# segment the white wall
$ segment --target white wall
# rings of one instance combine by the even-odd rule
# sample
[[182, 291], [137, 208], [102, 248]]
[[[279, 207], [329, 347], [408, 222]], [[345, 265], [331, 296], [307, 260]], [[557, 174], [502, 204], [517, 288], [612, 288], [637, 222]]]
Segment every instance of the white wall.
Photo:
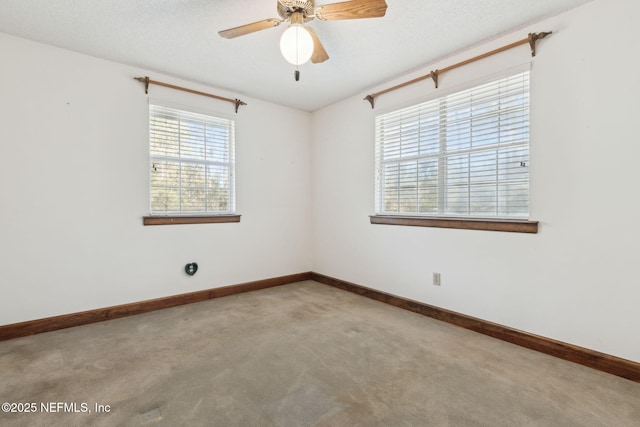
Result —
[[[370, 93], [526, 37], [529, 32], [554, 31], [553, 36], [538, 43], [538, 55], [532, 62], [531, 149], [531, 219], [540, 221], [540, 232], [535, 235], [481, 231], [371, 225], [368, 217], [374, 210], [374, 116], [379, 113], [435, 94], [432, 82], [428, 80], [378, 98], [375, 112], [363, 99], [365, 92], [314, 113], [312, 120], [313, 270], [318, 272], [522, 330], [640, 362], [640, 309], [640, 289], [637, 271], [640, 260], [640, 231], [635, 223], [640, 213], [638, 162], [640, 158], [640, 100], [639, 59], [633, 46], [640, 9], [640, 3], [634, 0], [600, 0], [435, 63], [366, 92]], [[441, 92], [503, 68], [531, 61], [527, 46], [523, 46], [441, 76]], [[442, 287], [431, 286], [431, 272], [442, 273]]]
[[[310, 271], [309, 243], [310, 175], [310, 115], [239, 95], [197, 85], [147, 71], [0, 34], [0, 121], [0, 325], [301, 272]], [[142, 226], [142, 217], [148, 213], [148, 107], [143, 85], [132, 78], [141, 75], [233, 98], [238, 97], [249, 103], [235, 115], [232, 104], [152, 85], [151, 96], [236, 119], [237, 212], [243, 216], [238, 224]], [[185, 263], [196, 261], [201, 269], [191, 278], [184, 273]]]
[[[0, 211], [0, 325], [311, 270], [520, 329], [640, 362], [640, 309], [640, 289], [635, 273], [640, 260], [640, 231], [634, 225], [639, 213], [637, 161], [640, 157], [637, 126], [640, 115], [638, 61], [632, 42], [640, 5], [634, 0], [598, 0], [583, 7], [448, 58], [370, 90], [367, 94], [524, 37], [530, 31], [554, 30], [554, 36], [539, 43], [539, 53], [532, 66], [531, 218], [540, 221], [540, 233], [533, 235], [479, 231], [370, 225], [368, 215], [373, 213], [374, 160], [373, 125], [375, 114], [436, 93], [429, 80], [380, 97], [373, 111], [359, 94], [311, 115], [220, 90], [0, 34]], [[191, 225], [143, 227], [141, 217], [148, 213], [147, 99], [140, 83], [131, 78], [140, 74], [249, 102], [236, 116], [229, 104], [153, 86], [151, 96], [233, 117], [237, 120], [237, 206], [243, 220], [238, 224]], [[525, 46], [441, 76], [441, 92], [510, 66], [531, 61]], [[193, 278], [183, 274], [184, 263], [197, 261], [201, 268]], [[433, 271], [442, 272], [442, 287], [430, 285]]]

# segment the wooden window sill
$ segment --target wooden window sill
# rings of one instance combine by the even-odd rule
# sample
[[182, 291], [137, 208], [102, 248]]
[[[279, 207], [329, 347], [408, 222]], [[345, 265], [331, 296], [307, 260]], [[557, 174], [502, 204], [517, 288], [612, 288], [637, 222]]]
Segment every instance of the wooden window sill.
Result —
[[240, 215], [232, 214], [232, 215], [186, 216], [147, 216], [143, 217], [143, 225], [168, 225], [191, 224], [225, 223], [240, 222]]
[[429, 227], [463, 229], [526, 233], [537, 233], [538, 229], [538, 221], [520, 220], [486, 219], [464, 218], [417, 217], [413, 216], [398, 216], [372, 215], [370, 218], [371, 224], [379, 224], [409, 226]]

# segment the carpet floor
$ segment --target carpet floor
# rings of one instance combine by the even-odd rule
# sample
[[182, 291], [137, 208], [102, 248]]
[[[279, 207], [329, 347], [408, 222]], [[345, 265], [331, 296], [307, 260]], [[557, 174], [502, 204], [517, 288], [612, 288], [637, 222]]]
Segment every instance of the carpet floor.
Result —
[[311, 281], [307, 281], [94, 324], [0, 342], [0, 402], [15, 403], [8, 412], [0, 412], [0, 426], [156, 426], [492, 426], [640, 426], [640, 384], [536, 352]]

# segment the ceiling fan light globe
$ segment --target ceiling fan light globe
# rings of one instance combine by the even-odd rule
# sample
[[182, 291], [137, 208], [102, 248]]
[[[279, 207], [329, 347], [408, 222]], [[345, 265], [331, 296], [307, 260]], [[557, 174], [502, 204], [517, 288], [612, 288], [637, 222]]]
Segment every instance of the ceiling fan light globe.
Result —
[[314, 45], [312, 37], [308, 31], [303, 26], [296, 24], [291, 24], [283, 33], [280, 40], [280, 49], [283, 56], [288, 62], [294, 65], [300, 65], [306, 63], [311, 58], [314, 49]]

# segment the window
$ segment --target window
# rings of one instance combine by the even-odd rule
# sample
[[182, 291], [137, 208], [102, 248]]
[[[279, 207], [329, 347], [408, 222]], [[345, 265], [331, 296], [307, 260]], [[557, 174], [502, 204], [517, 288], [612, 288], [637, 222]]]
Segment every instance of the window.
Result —
[[234, 179], [234, 121], [156, 105], [150, 105], [150, 210], [152, 215], [213, 215], [232, 214], [235, 208]]
[[376, 214], [381, 215], [513, 219], [527, 219], [529, 210], [529, 72], [527, 71], [456, 93], [376, 117]]

